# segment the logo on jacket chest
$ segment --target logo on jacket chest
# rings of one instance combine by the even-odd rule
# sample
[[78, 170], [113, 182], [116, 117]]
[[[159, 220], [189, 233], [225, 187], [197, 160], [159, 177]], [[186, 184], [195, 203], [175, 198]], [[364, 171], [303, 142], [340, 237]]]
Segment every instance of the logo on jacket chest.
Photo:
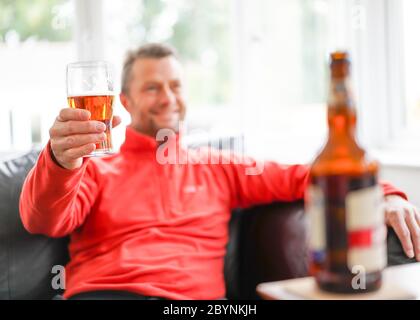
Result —
[[204, 191], [205, 188], [204, 185], [187, 185], [182, 188], [184, 194], [194, 194], [199, 192]]

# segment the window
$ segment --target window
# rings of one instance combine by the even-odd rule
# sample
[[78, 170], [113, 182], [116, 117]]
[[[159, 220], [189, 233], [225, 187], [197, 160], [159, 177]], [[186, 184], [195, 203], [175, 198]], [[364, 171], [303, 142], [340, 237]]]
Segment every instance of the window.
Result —
[[366, 28], [358, 37], [355, 45], [358, 53], [358, 80], [359, 99], [364, 109], [361, 113], [363, 134], [375, 158], [379, 159], [383, 165], [418, 167], [420, 162], [419, 134], [417, 129], [420, 124], [418, 103], [419, 99], [416, 76], [420, 66], [416, 56], [420, 53], [417, 43], [415, 33], [419, 25], [415, 17], [415, 11], [418, 7], [418, 1], [408, 0], [388, 0], [378, 1], [358, 0], [365, 11]]
[[328, 89], [328, 62], [329, 52], [340, 47], [348, 48], [349, 44], [346, 40], [347, 26], [345, 17], [348, 1], [311, 0], [264, 0], [259, 2], [251, 1], [240, 2], [238, 33], [240, 55], [236, 56], [239, 60], [238, 65], [239, 75], [237, 79], [239, 104], [242, 109], [242, 120], [245, 133], [245, 142], [247, 150], [252, 154], [262, 158], [271, 158], [284, 162], [306, 162], [311, 160], [325, 140], [326, 128], [326, 106], [325, 102]]
[[75, 60], [75, 54], [72, 42], [72, 2], [67, 0], [35, 0], [31, 1], [19, 0], [14, 1], [0, 0], [0, 86], [2, 94], [2, 101], [0, 107], [0, 150], [19, 149], [26, 150], [34, 143], [45, 142], [48, 138], [48, 130], [59, 110], [66, 105], [65, 74], [65, 66], [68, 61]]
[[419, 133], [420, 97], [416, 79], [420, 64], [418, 58], [420, 51], [416, 38], [419, 23], [415, 17], [419, 4], [414, 0], [316, 0], [278, 1], [264, 0], [257, 3], [250, 1], [242, 2], [240, 31], [241, 51], [245, 53], [241, 58], [240, 65], [247, 67], [240, 72], [242, 103], [246, 108], [249, 120], [247, 125], [248, 149], [254, 154], [290, 163], [311, 161], [325, 141], [326, 126], [325, 111], [328, 54], [333, 50], [342, 49], [349, 51], [352, 62], [352, 80], [358, 116], [358, 134], [360, 143], [384, 164], [420, 164]]
[[420, 9], [420, 1], [406, 0], [402, 2], [403, 22], [403, 38], [404, 80], [405, 90], [404, 94], [406, 107], [405, 117], [405, 121], [409, 134], [420, 138], [420, 85], [418, 80], [420, 72], [420, 44], [417, 39], [420, 26], [420, 22], [417, 14]]
[[[335, 49], [347, 49], [352, 57], [353, 84], [358, 111], [358, 132], [362, 143], [367, 149], [388, 150], [395, 154], [395, 147], [412, 152], [418, 141], [417, 129], [420, 124], [420, 96], [416, 81], [420, 51], [416, 38], [418, 26], [415, 15], [419, 5], [416, 0], [260, 0], [212, 0], [200, 1], [178, 0], [51, 0], [18, 1], [0, 0], [0, 86], [3, 93], [0, 108], [0, 133], [5, 139], [0, 140], [0, 151], [12, 148], [25, 149], [35, 142], [45, 143], [48, 138], [48, 131], [59, 109], [66, 106], [65, 91], [65, 65], [74, 60], [105, 59], [113, 62], [117, 77], [117, 90], [125, 52], [146, 42], [155, 41], [170, 43], [178, 49], [186, 69], [189, 128], [201, 128], [217, 136], [244, 135], [247, 153], [284, 162], [306, 162], [311, 160], [325, 141], [326, 129], [326, 96], [328, 89], [328, 54]], [[114, 130], [114, 141], [117, 149], [124, 139], [124, 125]], [[116, 113], [123, 116], [123, 124], [128, 124], [129, 117], [116, 98]]]

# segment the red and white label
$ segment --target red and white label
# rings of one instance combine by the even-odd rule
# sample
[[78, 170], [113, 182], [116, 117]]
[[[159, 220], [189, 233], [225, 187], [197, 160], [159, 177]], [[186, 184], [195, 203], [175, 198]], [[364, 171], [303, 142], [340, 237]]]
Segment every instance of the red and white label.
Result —
[[346, 199], [346, 221], [348, 249], [348, 266], [351, 271], [354, 266], [363, 266], [367, 272], [377, 271], [383, 269], [386, 265], [386, 232], [382, 202], [382, 194], [379, 186], [375, 186], [353, 191], [348, 193]]

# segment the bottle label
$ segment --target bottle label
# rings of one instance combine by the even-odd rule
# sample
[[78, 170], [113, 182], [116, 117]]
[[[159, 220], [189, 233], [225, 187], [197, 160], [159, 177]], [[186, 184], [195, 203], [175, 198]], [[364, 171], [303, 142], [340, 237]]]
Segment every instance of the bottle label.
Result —
[[305, 210], [307, 214], [309, 221], [309, 246], [311, 254], [311, 258], [314, 262], [318, 263], [322, 263], [325, 257], [326, 243], [325, 216], [325, 210], [324, 197], [323, 192], [321, 188], [315, 185], [310, 185], [307, 190], [305, 197]]
[[334, 79], [331, 81], [329, 93], [328, 104], [330, 106], [346, 105], [353, 108], [353, 96], [351, 87], [350, 82], [348, 78], [345, 79]]
[[385, 242], [386, 236], [386, 228], [384, 222], [384, 215], [382, 203], [382, 194], [379, 186], [374, 186], [348, 192], [345, 200], [347, 241], [348, 250], [347, 253], [347, 264], [349, 269], [352, 270], [354, 266], [363, 266], [366, 272], [372, 272], [382, 270], [386, 265], [386, 246]]

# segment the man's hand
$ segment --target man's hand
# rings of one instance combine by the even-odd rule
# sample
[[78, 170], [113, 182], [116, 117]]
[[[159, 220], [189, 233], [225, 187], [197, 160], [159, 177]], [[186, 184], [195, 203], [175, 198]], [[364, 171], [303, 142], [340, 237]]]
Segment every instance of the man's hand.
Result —
[[417, 261], [420, 261], [420, 214], [417, 208], [400, 196], [394, 195], [389, 195], [385, 197], [385, 220], [386, 224], [394, 229], [398, 237], [407, 256], [410, 258], [416, 257]]
[[[60, 112], [49, 132], [50, 136], [50, 142], [52, 154], [58, 164], [67, 169], [75, 169], [81, 167], [83, 160], [83, 156], [87, 155], [95, 150], [95, 143], [105, 140], [106, 136], [104, 132], [106, 125], [99, 121], [89, 120], [91, 115], [89, 111], [81, 109], [64, 108]], [[122, 120], [117, 116], [113, 116], [113, 127], [119, 124]]]

